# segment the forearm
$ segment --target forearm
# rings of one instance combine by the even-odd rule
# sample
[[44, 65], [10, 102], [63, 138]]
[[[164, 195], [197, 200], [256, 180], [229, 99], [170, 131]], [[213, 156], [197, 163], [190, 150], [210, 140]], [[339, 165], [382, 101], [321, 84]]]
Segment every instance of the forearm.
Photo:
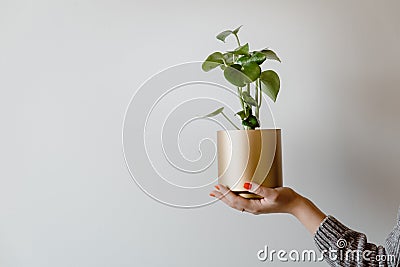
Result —
[[[387, 239], [386, 246], [387, 250], [382, 246], [377, 246], [368, 242], [365, 235], [350, 229], [331, 216], [327, 216], [309, 200], [295, 192], [293, 189], [286, 187], [270, 188], [261, 186], [255, 183], [245, 183], [244, 188], [249, 191], [263, 197], [264, 198], [254, 200], [246, 199], [236, 195], [225, 186], [220, 184], [215, 187], [217, 189], [210, 193], [210, 196], [221, 199], [224, 203], [239, 211], [244, 211], [255, 214], [284, 213], [289, 213], [296, 217], [314, 237], [314, 241], [328, 263], [332, 266], [338, 267], [349, 266], [383, 266], [400, 266], [400, 209], [397, 224]], [[339, 252], [337, 250], [354, 253], [367, 253], [368, 259], [361, 258], [361, 261], [352, 259], [337, 257], [332, 257], [326, 253]], [[390, 263], [383, 258], [386, 256], [395, 256], [389, 259]], [[378, 259], [378, 255], [383, 256]]]
[[299, 220], [312, 235], [314, 235], [321, 223], [327, 216], [315, 205], [308, 199], [300, 195], [299, 194], [293, 206], [289, 212]]
[[[314, 237], [317, 246], [330, 266], [340, 267], [345, 266], [354, 266], [358, 264], [357, 266], [388, 266], [386, 260], [380, 261], [377, 260], [377, 256], [386, 255], [386, 252], [384, 247], [368, 243], [365, 234], [357, 232], [348, 228], [331, 216], [327, 216], [308, 199], [299, 195], [290, 211], [290, 213], [296, 217]], [[338, 257], [339, 253], [338, 250], [343, 250], [342, 255], [346, 255], [346, 251], [355, 252], [360, 254], [365, 253], [369, 254], [370, 259], [345, 257]], [[336, 251], [336, 254], [329, 254], [331, 251]], [[393, 267], [398, 265], [389, 265]]]

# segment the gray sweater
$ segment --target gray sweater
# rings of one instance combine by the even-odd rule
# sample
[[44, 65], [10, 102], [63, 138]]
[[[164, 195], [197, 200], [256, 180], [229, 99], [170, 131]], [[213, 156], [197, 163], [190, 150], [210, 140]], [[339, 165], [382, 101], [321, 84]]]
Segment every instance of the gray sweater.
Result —
[[350, 229], [331, 216], [326, 217], [319, 227], [314, 236], [314, 241], [319, 249], [324, 255], [324, 259], [328, 262], [330, 266], [389, 266], [400, 267], [400, 208], [399, 211], [397, 222], [394, 228], [385, 241], [385, 246], [379, 246], [367, 242], [366, 235]]

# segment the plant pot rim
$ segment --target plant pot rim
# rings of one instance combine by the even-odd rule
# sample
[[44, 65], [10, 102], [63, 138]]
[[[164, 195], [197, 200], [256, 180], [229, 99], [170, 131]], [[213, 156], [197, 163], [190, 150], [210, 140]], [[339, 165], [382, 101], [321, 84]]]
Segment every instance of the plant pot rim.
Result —
[[278, 132], [282, 130], [279, 128], [269, 128], [267, 129], [250, 129], [246, 130], [248, 129], [230, 130], [219, 130], [216, 132], [237, 132], [252, 131], [252, 132], [257, 131], [278, 131]]

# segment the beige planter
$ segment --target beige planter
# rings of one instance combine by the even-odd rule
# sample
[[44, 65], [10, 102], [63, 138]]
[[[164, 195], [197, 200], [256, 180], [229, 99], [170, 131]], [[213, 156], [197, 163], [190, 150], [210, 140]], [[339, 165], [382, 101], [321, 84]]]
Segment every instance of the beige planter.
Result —
[[245, 182], [254, 182], [264, 186], [273, 188], [282, 186], [282, 166], [281, 143], [281, 129], [261, 129], [259, 130], [243, 130], [217, 131], [218, 167], [218, 177], [219, 183], [228, 186], [234, 192], [246, 198], [260, 198], [260, 196], [249, 192], [243, 187]]

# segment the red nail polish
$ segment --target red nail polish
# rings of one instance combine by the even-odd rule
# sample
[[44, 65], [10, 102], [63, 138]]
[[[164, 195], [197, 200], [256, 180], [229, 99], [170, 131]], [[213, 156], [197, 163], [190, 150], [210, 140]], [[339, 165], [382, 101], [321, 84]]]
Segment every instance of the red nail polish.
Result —
[[243, 187], [248, 190], [250, 190], [252, 186], [251, 183], [247, 182], [246, 182]]
[[214, 187], [218, 190], [220, 190], [220, 187], [217, 185]]
[[215, 197], [215, 195], [211, 193], [209, 194], [211, 197]]

